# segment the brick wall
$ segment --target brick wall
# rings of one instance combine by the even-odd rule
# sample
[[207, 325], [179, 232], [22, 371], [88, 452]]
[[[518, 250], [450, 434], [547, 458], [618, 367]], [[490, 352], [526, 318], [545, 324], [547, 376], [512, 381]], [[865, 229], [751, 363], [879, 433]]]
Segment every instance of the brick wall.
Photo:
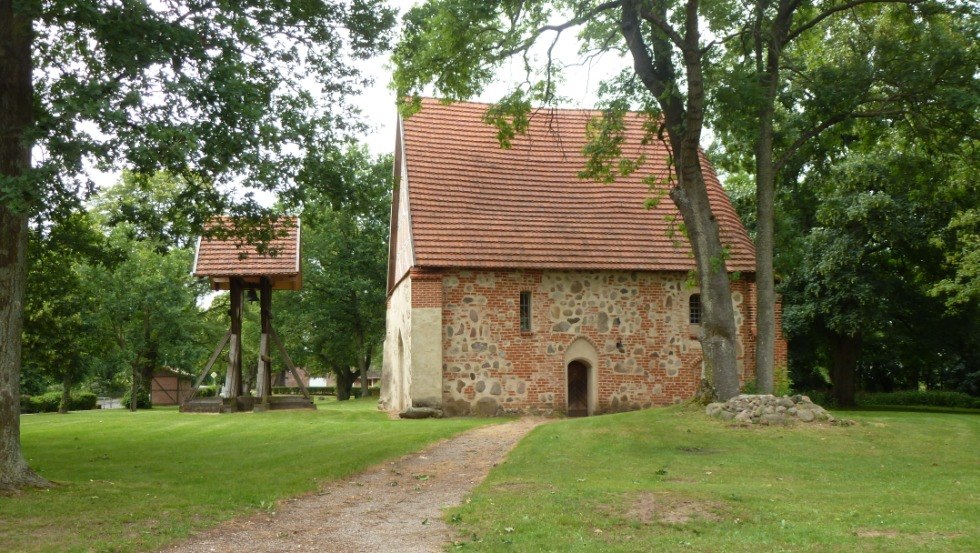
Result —
[[[566, 408], [566, 348], [578, 338], [585, 338], [597, 352], [595, 412], [612, 412], [685, 401], [694, 394], [701, 375], [701, 349], [696, 337], [699, 327], [688, 324], [689, 295], [698, 291], [686, 285], [687, 273], [539, 271], [472, 271], [452, 270], [442, 274], [440, 295], [443, 307], [443, 405], [449, 414], [519, 412], [558, 413]], [[753, 379], [754, 284], [741, 280], [733, 283], [733, 299], [739, 331], [739, 366], [742, 379]], [[532, 292], [532, 331], [520, 331], [519, 298], [522, 291]], [[433, 302], [432, 290], [416, 293], [417, 278], [413, 272], [413, 302]]]
[[443, 305], [443, 289], [442, 282], [443, 276], [441, 272], [421, 270], [417, 268], [411, 268], [410, 277], [412, 281], [411, 296], [411, 304], [412, 308], [437, 308]]

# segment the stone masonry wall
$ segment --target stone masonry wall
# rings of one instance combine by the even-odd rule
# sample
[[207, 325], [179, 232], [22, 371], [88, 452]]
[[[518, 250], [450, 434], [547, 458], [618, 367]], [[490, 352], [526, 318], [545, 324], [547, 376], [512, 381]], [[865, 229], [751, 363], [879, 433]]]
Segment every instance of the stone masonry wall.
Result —
[[[597, 351], [599, 363], [594, 372], [597, 386], [595, 413], [622, 411], [679, 402], [693, 397], [702, 371], [701, 348], [696, 336], [700, 328], [689, 324], [689, 296], [698, 291], [686, 285], [687, 273], [540, 271], [474, 271], [452, 270], [442, 274], [443, 313], [443, 406], [448, 414], [554, 413], [566, 410], [565, 350], [576, 338], [584, 337]], [[733, 282], [733, 299], [739, 331], [739, 370], [742, 380], [754, 378], [754, 312], [753, 283], [742, 280]], [[519, 292], [531, 291], [532, 331], [522, 333], [519, 322]]]

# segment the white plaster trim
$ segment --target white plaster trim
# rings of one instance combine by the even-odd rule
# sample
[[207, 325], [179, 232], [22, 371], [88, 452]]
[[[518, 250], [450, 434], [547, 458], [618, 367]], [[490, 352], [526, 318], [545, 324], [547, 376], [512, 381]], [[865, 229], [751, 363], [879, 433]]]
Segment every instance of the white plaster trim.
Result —
[[197, 269], [200, 250], [202, 238], [200, 235], [197, 239], [193, 265], [192, 267], [191, 274], [193, 277], [197, 273]]
[[417, 265], [416, 252], [415, 253], [410, 193], [407, 164], [407, 149], [404, 135], [403, 118], [399, 114], [398, 121], [398, 132], [400, 136], [401, 154], [401, 182], [405, 187], [405, 197], [407, 201], [406, 209], [408, 229], [408, 240], [411, 256], [410, 268]]
[[301, 218], [296, 216], [297, 233], [296, 244], [297, 252], [296, 250], [295, 268], [296, 274], [300, 273], [301, 261]]

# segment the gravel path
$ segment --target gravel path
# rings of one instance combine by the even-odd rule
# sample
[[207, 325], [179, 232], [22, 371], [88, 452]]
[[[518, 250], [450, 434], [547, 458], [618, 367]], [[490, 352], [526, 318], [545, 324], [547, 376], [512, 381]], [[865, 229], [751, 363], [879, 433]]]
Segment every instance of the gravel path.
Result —
[[450, 529], [441, 519], [443, 508], [460, 504], [465, 496], [483, 479], [530, 430], [543, 423], [545, 419], [524, 418], [509, 423], [480, 427], [396, 460], [384, 463], [352, 477], [325, 485], [321, 491], [312, 495], [284, 501], [277, 505], [274, 513], [264, 513], [227, 522], [164, 551], [169, 552], [242, 552], [325, 551], [340, 553], [385, 551], [407, 553], [441, 551], [451, 539]]

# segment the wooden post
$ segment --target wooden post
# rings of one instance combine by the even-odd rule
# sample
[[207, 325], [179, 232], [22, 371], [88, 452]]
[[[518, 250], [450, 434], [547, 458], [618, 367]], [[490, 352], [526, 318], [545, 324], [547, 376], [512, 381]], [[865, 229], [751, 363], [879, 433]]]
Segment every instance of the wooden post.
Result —
[[230, 284], [230, 308], [231, 330], [229, 358], [228, 370], [226, 376], [226, 390], [225, 397], [231, 398], [231, 410], [237, 410], [237, 397], [242, 395], [242, 366], [241, 343], [242, 320], [243, 283], [241, 278], [232, 278]]
[[271, 327], [271, 304], [272, 288], [271, 281], [264, 276], [260, 282], [260, 312], [261, 330], [257, 377], [257, 391], [260, 403], [268, 405], [271, 392], [271, 359], [270, 354], [269, 331]]

